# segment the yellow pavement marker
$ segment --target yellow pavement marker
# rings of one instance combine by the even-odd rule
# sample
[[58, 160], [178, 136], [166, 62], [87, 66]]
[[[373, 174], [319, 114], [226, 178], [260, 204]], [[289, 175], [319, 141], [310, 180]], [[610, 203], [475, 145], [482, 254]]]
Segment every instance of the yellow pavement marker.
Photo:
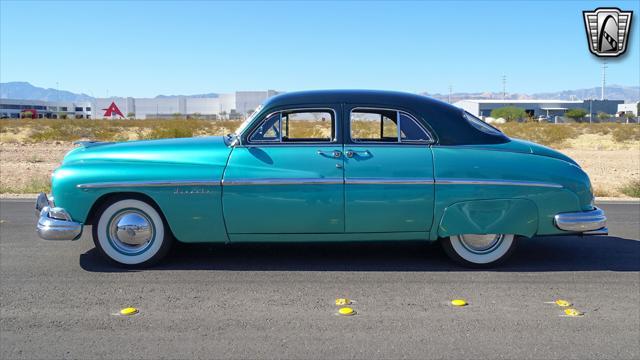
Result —
[[572, 317], [579, 317], [584, 315], [584, 313], [580, 312], [580, 311], [573, 308], [569, 308], [564, 310], [565, 316]]
[[335, 301], [335, 305], [338, 306], [350, 305], [353, 302], [349, 299], [347, 298], [337, 298]]
[[348, 307], [343, 307], [338, 310], [338, 314], [344, 316], [349, 316], [354, 315], [357, 313], [352, 308]]
[[462, 299], [455, 299], [451, 301], [451, 304], [454, 306], [460, 307], [468, 305], [468, 302], [466, 300]]
[[569, 307], [573, 305], [570, 301], [566, 300], [558, 299], [558, 300], [547, 302], [544, 303], [549, 304], [553, 304], [557, 305], [561, 307]]
[[140, 311], [136, 308], [132, 307], [128, 307], [120, 310], [119, 313], [121, 315], [128, 316], [137, 314]]

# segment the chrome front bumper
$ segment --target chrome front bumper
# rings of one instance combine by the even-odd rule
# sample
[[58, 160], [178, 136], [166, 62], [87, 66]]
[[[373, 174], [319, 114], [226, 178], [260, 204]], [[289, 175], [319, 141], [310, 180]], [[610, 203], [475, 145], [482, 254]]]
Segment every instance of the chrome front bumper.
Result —
[[75, 240], [81, 237], [83, 225], [74, 221], [64, 208], [55, 207], [54, 203], [47, 198], [46, 194], [40, 193], [37, 198], [35, 208], [37, 221], [36, 230], [40, 238], [47, 240]]
[[557, 214], [554, 218], [554, 222], [557, 227], [562, 230], [580, 233], [587, 235], [608, 235], [608, 229], [606, 226], [606, 217], [604, 211], [594, 206], [594, 209], [590, 211], [566, 213]]

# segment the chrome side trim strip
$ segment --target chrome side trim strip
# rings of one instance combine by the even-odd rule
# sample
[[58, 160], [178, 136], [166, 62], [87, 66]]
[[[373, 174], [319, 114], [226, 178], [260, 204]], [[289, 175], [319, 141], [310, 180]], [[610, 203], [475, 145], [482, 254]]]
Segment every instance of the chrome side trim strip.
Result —
[[536, 187], [559, 188], [563, 188], [563, 186], [559, 184], [554, 183], [538, 182], [531, 181], [509, 180], [491, 179], [493, 180], [468, 179], [440, 178], [435, 180], [435, 185], [486, 185], [509, 186], [521, 186]]
[[243, 178], [239, 179], [225, 179], [221, 182], [223, 186], [231, 186], [254, 185], [310, 185], [333, 184], [342, 184], [345, 182], [340, 178], [258, 178], [254, 179], [248, 178]]
[[416, 178], [347, 178], [345, 180], [345, 184], [352, 185], [360, 184], [373, 185], [401, 184], [408, 184], [406, 185], [415, 184], [422, 185], [427, 184], [431, 184], [435, 183], [433, 179]]
[[82, 189], [109, 188], [124, 187], [158, 187], [181, 186], [219, 186], [221, 185], [220, 181], [198, 180], [163, 180], [159, 181], [133, 181], [111, 182], [87, 183], [83, 184], [79, 184], [75, 187]]

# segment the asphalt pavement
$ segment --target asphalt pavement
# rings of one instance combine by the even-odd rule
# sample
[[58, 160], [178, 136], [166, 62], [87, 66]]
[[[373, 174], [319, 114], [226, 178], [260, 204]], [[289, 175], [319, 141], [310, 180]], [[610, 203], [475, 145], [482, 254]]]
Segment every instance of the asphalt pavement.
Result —
[[[73, 242], [51, 242], [38, 239], [34, 229], [33, 201], [0, 200], [0, 359], [27, 358], [319, 358], [456, 358], [573, 358], [640, 358], [640, 205], [636, 203], [604, 203], [599, 205], [608, 213], [610, 237], [551, 237], [523, 240], [507, 265], [491, 271], [468, 270], [452, 264], [439, 247], [413, 243], [205, 245], [177, 245], [168, 260], [153, 269], [130, 271], [115, 267], [98, 257], [87, 229], [80, 240]], [[357, 315], [348, 317], [336, 315], [335, 298], [352, 298]], [[558, 299], [568, 299], [584, 316], [567, 318], [559, 306], [547, 303]], [[113, 315], [126, 306], [138, 307], [140, 313], [129, 317]], [[451, 307], [451, 299], [467, 299], [469, 306]]]

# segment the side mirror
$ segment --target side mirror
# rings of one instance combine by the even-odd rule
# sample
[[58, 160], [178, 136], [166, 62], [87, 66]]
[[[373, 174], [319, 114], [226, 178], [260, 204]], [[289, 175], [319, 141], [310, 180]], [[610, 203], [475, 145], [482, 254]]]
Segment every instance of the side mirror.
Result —
[[232, 147], [234, 147], [239, 144], [240, 144], [240, 139], [238, 135], [236, 134], [229, 134], [228, 137], [229, 141], [229, 145]]

